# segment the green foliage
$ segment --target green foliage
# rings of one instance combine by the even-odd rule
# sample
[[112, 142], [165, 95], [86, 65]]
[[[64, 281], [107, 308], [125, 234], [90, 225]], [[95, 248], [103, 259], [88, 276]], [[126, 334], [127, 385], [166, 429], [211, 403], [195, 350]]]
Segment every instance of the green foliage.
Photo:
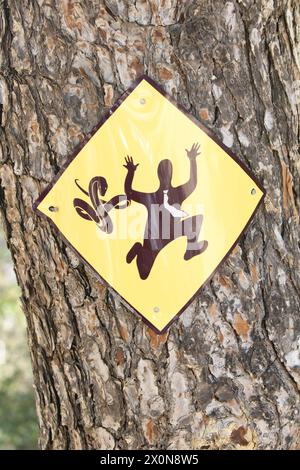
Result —
[[10, 254], [0, 233], [0, 449], [33, 449], [37, 447], [37, 421], [33, 393], [31, 367], [26, 336], [26, 325], [19, 301], [20, 292], [17, 285], [11, 262]]

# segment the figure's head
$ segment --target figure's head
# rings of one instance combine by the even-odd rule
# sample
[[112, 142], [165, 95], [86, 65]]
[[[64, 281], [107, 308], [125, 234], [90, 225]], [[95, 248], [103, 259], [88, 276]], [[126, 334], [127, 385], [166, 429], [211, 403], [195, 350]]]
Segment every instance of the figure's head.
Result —
[[157, 172], [160, 183], [162, 187], [162, 189], [169, 189], [171, 185], [171, 184], [173, 169], [171, 161], [169, 159], [165, 159], [160, 161]]

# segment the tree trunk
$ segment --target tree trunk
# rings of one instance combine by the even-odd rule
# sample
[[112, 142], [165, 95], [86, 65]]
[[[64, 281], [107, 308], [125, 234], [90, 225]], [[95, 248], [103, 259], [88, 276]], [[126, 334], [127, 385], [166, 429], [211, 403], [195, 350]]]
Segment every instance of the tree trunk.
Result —
[[[299, 26], [300, 13], [298, 0], [137, 0], [133, 2], [122, 0], [1, 0], [0, 87], [1, 182], [0, 203], [8, 245], [12, 254], [18, 281], [22, 289], [22, 303], [27, 320], [40, 432], [40, 446], [44, 449], [135, 449], [139, 448], [172, 449], [286, 449], [299, 447], [300, 328], [298, 287], [299, 131], [300, 72]], [[267, 191], [266, 198], [239, 245], [195, 301], [165, 335], [158, 336], [119, 303], [118, 299], [97, 280], [91, 270], [82, 264], [47, 222], [33, 213], [32, 203], [51, 180], [74, 148], [96, 124], [122, 92], [144, 71], [155, 79], [182, 105], [210, 128], [252, 169]]]

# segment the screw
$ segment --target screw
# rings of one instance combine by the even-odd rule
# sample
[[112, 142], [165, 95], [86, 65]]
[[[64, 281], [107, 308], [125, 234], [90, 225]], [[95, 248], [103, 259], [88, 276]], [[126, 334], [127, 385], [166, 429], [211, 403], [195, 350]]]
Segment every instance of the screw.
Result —
[[160, 311], [160, 308], [156, 306], [156, 307], [153, 308], [153, 310], [156, 314], [157, 313]]
[[144, 105], [146, 102], [147, 101], [143, 98], [140, 99], [140, 104]]
[[48, 210], [51, 212], [57, 212], [58, 211], [58, 207], [53, 206], [49, 206]]
[[251, 193], [251, 195], [255, 195], [256, 193], [256, 189], [254, 188], [252, 188]]

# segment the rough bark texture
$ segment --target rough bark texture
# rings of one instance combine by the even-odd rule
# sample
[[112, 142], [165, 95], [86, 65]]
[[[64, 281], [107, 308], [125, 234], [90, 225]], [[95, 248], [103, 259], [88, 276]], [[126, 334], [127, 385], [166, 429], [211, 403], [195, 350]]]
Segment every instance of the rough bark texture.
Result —
[[[0, 22], [1, 181], [0, 206], [9, 247], [12, 253], [27, 320], [42, 448], [114, 448], [249, 449], [296, 448], [300, 446], [299, 417], [300, 358], [299, 281], [298, 220], [299, 198], [299, 106], [300, 97], [299, 0], [135, 0], [2, 0]], [[220, 136], [255, 173], [267, 189], [267, 197], [240, 244], [198, 298], [166, 335], [157, 336], [123, 306], [70, 251], [47, 223], [32, 212], [32, 202], [57, 172], [72, 150], [108, 110], [116, 98], [144, 71], [160, 82], [175, 99]]]

